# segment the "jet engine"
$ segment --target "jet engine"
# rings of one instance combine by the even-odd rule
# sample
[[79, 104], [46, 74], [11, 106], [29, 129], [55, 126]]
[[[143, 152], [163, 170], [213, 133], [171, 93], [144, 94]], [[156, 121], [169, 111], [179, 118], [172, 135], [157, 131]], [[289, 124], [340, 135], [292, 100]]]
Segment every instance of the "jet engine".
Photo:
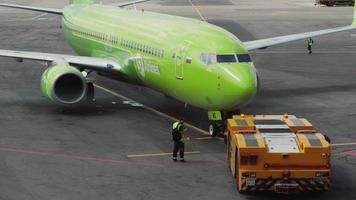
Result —
[[41, 80], [41, 85], [42, 93], [47, 97], [54, 102], [58, 103], [67, 104], [73, 104], [78, 103], [85, 99], [87, 94], [88, 86], [86, 79], [82, 73], [77, 69], [71, 66], [65, 65], [55, 65], [49, 67], [43, 74]]

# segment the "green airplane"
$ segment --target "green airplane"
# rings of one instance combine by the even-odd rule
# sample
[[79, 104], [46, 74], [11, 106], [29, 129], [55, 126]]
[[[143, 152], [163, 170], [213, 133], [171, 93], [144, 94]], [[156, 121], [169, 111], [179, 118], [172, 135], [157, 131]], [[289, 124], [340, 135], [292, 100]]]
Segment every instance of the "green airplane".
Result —
[[87, 75], [93, 71], [97, 72], [101, 75], [134, 84], [146, 86], [191, 105], [208, 110], [208, 116], [212, 122], [208, 131], [215, 136], [223, 126], [223, 112], [233, 111], [249, 103], [256, 93], [258, 86], [258, 76], [254, 65], [249, 54], [250, 50], [260, 49], [279, 44], [352, 29], [356, 28], [356, 20], [348, 26], [252, 41], [242, 42], [233, 34], [217, 26], [194, 19], [140, 10], [134, 10], [122, 9], [123, 7], [143, 2], [148, 0], [138, 0], [112, 5], [95, 4], [95, 0], [71, 0], [69, 5], [62, 9], [43, 8], [9, 4], [0, 4], [2, 6], [56, 14], [62, 17], [61, 28], [67, 41], [79, 56], [33, 52], [5, 50], [0, 50], [0, 56], [13, 58], [21, 62], [25, 59], [41, 61], [47, 64], [47, 68], [42, 76], [41, 85], [43, 94], [54, 102], [62, 104], [76, 104], [93, 98], [94, 92], [93, 84], [87, 80]]

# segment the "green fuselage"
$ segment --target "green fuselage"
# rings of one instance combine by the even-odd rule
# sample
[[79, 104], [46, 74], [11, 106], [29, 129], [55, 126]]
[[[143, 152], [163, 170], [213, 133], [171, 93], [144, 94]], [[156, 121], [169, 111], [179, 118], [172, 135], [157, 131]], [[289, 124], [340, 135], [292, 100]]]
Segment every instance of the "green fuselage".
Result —
[[72, 4], [63, 9], [62, 27], [65, 37], [74, 50], [80, 55], [86, 56], [110, 58], [122, 66], [122, 73], [117, 78], [135, 84], [141, 84], [173, 97], [181, 101], [204, 109], [221, 111], [226, 110], [233, 110], [246, 104], [256, 95], [257, 83], [256, 71], [252, 62], [215, 62], [209, 63], [202, 61], [202, 55], [248, 54], [240, 40], [227, 31], [211, 24], [192, 19], [144, 11], [129, 10], [96, 4]]

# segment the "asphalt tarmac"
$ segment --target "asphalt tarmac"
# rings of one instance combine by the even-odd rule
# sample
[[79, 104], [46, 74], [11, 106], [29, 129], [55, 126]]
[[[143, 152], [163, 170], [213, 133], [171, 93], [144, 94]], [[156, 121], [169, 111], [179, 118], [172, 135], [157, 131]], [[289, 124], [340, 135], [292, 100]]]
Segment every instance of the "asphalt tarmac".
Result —
[[[172, 163], [171, 158], [165, 154], [170, 152], [172, 147], [170, 129], [172, 121], [163, 114], [175, 117], [185, 117], [188, 122], [205, 131], [208, 124], [206, 111], [189, 106], [151, 90], [104, 78], [94, 74], [90, 77], [98, 86], [96, 90], [96, 102], [92, 105], [66, 108], [51, 103], [40, 93], [40, 77], [45, 68], [39, 63], [31, 61], [16, 63], [12, 59], [0, 58], [0, 199], [155, 199], [301, 199], [356, 199], [355, 189], [356, 157], [356, 145], [333, 146], [332, 190], [323, 194], [304, 194], [288, 197], [268, 193], [258, 194], [239, 194], [226, 164], [225, 146], [220, 139], [206, 139], [205, 132], [190, 128], [189, 133], [191, 140], [187, 145], [187, 163]], [[316, 38], [312, 56], [307, 54], [305, 40], [251, 52], [260, 76], [261, 86], [257, 96], [242, 112], [248, 114], [282, 114], [287, 112], [310, 120], [318, 130], [328, 135], [335, 145], [356, 142], [356, 39], [356, 30]], [[346, 25], [351, 22], [353, 8], [347, 7], [326, 7], [314, 6], [313, 0], [200, 0], [193, 2], [205, 20], [231, 31], [243, 41]], [[52, 15], [6, 8], [0, 8], [0, 49], [25, 50], [56, 53], [74, 54], [65, 41], [59, 28], [60, 18]], [[137, 6], [136, 8], [189, 17], [201, 18], [188, 0], [154, 0]], [[67, 3], [62, 1], [24, 0], [14, 0], [5, 2], [28, 5], [61, 8]], [[120, 94], [130, 99], [119, 98]]]

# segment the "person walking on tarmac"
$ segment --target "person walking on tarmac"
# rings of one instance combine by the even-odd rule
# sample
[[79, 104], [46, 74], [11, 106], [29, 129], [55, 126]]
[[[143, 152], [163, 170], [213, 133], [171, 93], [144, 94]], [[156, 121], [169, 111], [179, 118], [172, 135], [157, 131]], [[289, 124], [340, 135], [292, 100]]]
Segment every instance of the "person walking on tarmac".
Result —
[[172, 132], [172, 138], [174, 143], [173, 154], [173, 161], [175, 162], [179, 161], [177, 159], [178, 150], [179, 151], [180, 161], [182, 162], [186, 162], [184, 159], [184, 154], [185, 142], [190, 139], [183, 134], [184, 128], [184, 121], [185, 120], [181, 119], [178, 121], [173, 123]]
[[313, 39], [312, 38], [308, 38], [307, 41], [307, 47], [310, 55], [312, 52], [312, 46], [314, 43]]

